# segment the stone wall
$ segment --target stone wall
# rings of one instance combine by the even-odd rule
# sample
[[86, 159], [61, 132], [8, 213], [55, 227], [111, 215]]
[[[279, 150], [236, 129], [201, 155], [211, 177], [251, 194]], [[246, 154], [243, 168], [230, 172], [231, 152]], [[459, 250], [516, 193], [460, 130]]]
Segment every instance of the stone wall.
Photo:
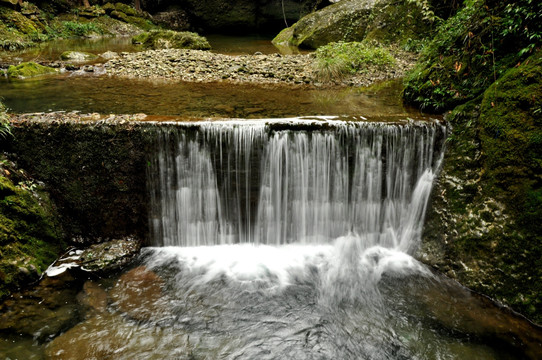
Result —
[[55, 203], [67, 237], [78, 242], [86, 242], [132, 235], [145, 240], [147, 232], [147, 204], [146, 173], [148, 146], [148, 133], [144, 127], [134, 125], [122, 117], [117, 117], [110, 121], [95, 119], [88, 122], [82, 121], [80, 116], [73, 114], [50, 114], [41, 116], [21, 116], [14, 118], [14, 139], [10, 151], [15, 154], [17, 163], [37, 179], [46, 184], [46, 189]]

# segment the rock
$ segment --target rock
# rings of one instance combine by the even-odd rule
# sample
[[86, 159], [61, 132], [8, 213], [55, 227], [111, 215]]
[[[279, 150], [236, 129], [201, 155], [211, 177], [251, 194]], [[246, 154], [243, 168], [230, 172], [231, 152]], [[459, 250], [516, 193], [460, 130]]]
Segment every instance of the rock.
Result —
[[49, 67], [45, 66], [32, 62], [24, 62], [16, 66], [9, 66], [7, 73], [8, 77], [25, 78], [37, 76], [47, 74], [55, 73], [59, 70]]
[[120, 55], [116, 52], [110, 51], [108, 51], [98, 55], [102, 58], [106, 60], [110, 60], [118, 57]]
[[184, 10], [180, 9], [173, 9], [168, 11], [158, 12], [152, 16], [154, 22], [167, 28], [178, 31], [184, 31], [189, 30], [190, 26], [188, 14]]
[[141, 242], [132, 238], [125, 238], [92, 245], [88, 248], [83, 250], [73, 250], [59, 259], [45, 271], [48, 277], [55, 277], [70, 269], [80, 269], [87, 272], [102, 274], [117, 270], [124, 266], [128, 265], [138, 254], [141, 246]]
[[345, 41], [361, 41], [365, 36], [370, 17], [375, 1], [373, 0], [344, 0], [337, 3], [310, 14], [304, 17], [289, 28], [283, 30], [273, 41], [273, 43], [282, 44], [286, 43], [295, 46], [315, 49], [330, 42]]
[[95, 60], [98, 56], [94, 54], [84, 52], [74, 51], [65, 51], [67, 52], [63, 52], [60, 56], [60, 59], [66, 61], [83, 62]]
[[35, 338], [41, 341], [55, 336], [72, 326], [78, 319], [78, 313], [76, 304], [71, 301], [75, 293], [73, 279], [74, 278], [66, 277], [62, 280], [56, 279], [52, 281], [45, 279], [38, 284], [35, 288], [16, 294], [0, 305], [0, 331], [8, 331], [12, 333], [24, 334]]
[[122, 239], [114, 240], [90, 246], [88, 249], [84, 250], [80, 257], [81, 261], [81, 266], [83, 270], [93, 272], [108, 272], [119, 269], [132, 261], [139, 252], [141, 246], [140, 242], [132, 238]]
[[135, 44], [141, 44], [144, 48], [153, 49], [168, 49], [172, 48], [181, 49], [207, 50], [211, 48], [211, 47], [206, 38], [191, 32], [178, 32], [170, 30], [153, 30], [133, 37], [132, 42]]
[[194, 348], [190, 342], [191, 338], [182, 330], [142, 325], [137, 324], [132, 321], [127, 321], [121, 316], [107, 313], [103, 313], [93, 317], [75, 326], [49, 343], [45, 350], [45, 358], [51, 360], [127, 359], [197, 359], [201, 357], [192, 355]]
[[110, 295], [115, 305], [121, 312], [125, 313], [132, 318], [141, 321], [147, 321], [162, 317], [166, 310], [166, 304], [162, 290], [164, 284], [162, 279], [155, 273], [149, 270], [145, 267], [141, 266], [126, 273], [121, 276], [112, 290], [111, 289]]

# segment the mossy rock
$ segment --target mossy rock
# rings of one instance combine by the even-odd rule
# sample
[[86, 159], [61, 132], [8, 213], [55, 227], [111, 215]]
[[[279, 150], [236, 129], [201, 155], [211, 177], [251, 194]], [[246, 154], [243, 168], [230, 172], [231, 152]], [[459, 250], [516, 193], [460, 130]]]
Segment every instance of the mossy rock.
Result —
[[118, 2], [114, 6], [116, 11], [121, 12], [129, 16], [138, 16], [138, 13], [136, 9], [128, 5]]
[[485, 172], [484, 177], [497, 188], [499, 193], [511, 200], [510, 205], [515, 209], [521, 224], [535, 234], [542, 234], [542, 165], [542, 52], [539, 51], [520, 65], [511, 69], [495, 83], [484, 92], [479, 122]]
[[344, 42], [359, 41], [364, 39], [374, 2], [369, 0], [344, 0], [307, 15], [291, 26], [290, 30], [283, 30], [272, 42], [280, 44], [287, 41], [290, 45], [314, 49], [332, 42], [346, 41]]
[[112, 13], [111, 12], [116, 10], [115, 5], [112, 3], [108, 3], [110, 2], [103, 4], [102, 9], [108, 14]]
[[58, 70], [50, 67], [45, 66], [32, 62], [24, 62], [16, 66], [9, 66], [7, 73], [8, 77], [25, 78], [54, 73], [58, 72]]
[[526, 1], [494, 2], [477, 0], [466, 2], [460, 10], [441, 25], [432, 40], [423, 50], [417, 65], [407, 77], [403, 96], [406, 102], [420, 107], [424, 110], [434, 112], [444, 112], [478, 97], [498, 78], [504, 74], [509, 68], [524, 60], [534, 49], [539, 48], [542, 44], [542, 1]]
[[40, 31], [42, 27], [23, 15], [19, 12], [0, 6], [0, 20], [7, 25], [11, 27], [16, 29], [23, 34], [30, 35], [36, 33]]
[[1, 299], [12, 291], [36, 280], [39, 276], [56, 257], [64, 246], [62, 235], [57, 217], [51, 202], [46, 194], [34, 183], [25, 176], [22, 181], [17, 184], [5, 175], [13, 176], [13, 174], [20, 175], [22, 171], [12, 168], [8, 170], [4, 164], [1, 169], [0, 182], [0, 296]]
[[480, 96], [464, 105], [459, 106], [446, 118], [452, 125], [453, 131], [448, 140], [447, 152], [439, 182], [436, 186], [435, 193], [424, 230], [424, 244], [421, 258], [468, 287], [508, 305], [538, 323], [542, 323], [542, 284], [538, 279], [542, 278], [542, 236], [542, 119], [542, 53], [538, 52], [533, 55], [516, 67], [512, 67]]
[[178, 32], [170, 30], [155, 30], [143, 33], [132, 38], [132, 42], [135, 44], [141, 44], [144, 48], [151, 49], [177, 48], [184, 49], [207, 50], [212, 48], [206, 38], [195, 33], [191, 32]]
[[409, 42], [419, 41], [428, 36], [431, 30], [431, 22], [425, 19], [419, 6], [412, 2], [404, 0], [399, 1], [391, 0], [381, 0], [376, 3], [371, 14], [371, 20], [367, 28], [366, 40], [374, 40], [388, 44], [397, 44], [403, 47], [407, 46]]
[[99, 57], [96, 55], [91, 53], [75, 51], [66, 51], [61, 54], [60, 57], [61, 60], [66, 61], [82, 62], [91, 61], [96, 59]]

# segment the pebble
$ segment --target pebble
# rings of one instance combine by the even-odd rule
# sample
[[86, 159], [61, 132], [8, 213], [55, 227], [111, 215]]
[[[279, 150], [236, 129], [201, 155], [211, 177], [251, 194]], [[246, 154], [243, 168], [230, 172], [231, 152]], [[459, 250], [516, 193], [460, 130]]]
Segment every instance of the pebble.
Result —
[[344, 79], [340, 83], [326, 84], [321, 84], [316, 80], [315, 71], [316, 58], [311, 54], [282, 55], [276, 54], [265, 55], [258, 53], [254, 55], [230, 55], [218, 54], [207, 51], [180, 49], [163, 49], [132, 53], [121, 53], [120, 57], [108, 61], [105, 65], [108, 75], [133, 78], [159, 78], [177, 81], [192, 82], [215, 82], [224, 81], [236, 83], [283, 84], [288, 84], [300, 86], [310, 85], [323, 86], [331, 85], [348, 86], [367, 86], [377, 81], [401, 77], [410, 66], [408, 61], [398, 61], [397, 67], [393, 69], [383, 70], [376, 69]]

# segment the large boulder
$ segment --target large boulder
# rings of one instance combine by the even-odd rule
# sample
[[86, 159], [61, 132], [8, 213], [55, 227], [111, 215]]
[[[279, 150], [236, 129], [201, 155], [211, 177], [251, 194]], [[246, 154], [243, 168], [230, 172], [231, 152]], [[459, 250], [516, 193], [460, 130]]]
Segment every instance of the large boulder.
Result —
[[346, 42], [359, 41], [365, 37], [372, 10], [375, 4], [376, 0], [343, 0], [306, 16], [289, 28], [283, 30], [272, 42], [279, 44], [286, 44], [301, 47], [314, 49], [331, 42], [346, 41]]
[[425, 36], [430, 29], [430, 21], [424, 16], [420, 7], [406, 0], [343, 0], [306, 16], [290, 27], [283, 30], [272, 42], [276, 44], [302, 47], [315, 49], [331, 42], [345, 41], [343, 42], [361, 41], [367, 39], [375, 40], [386, 43], [398, 43], [403, 46], [407, 46], [406, 42], [419, 40]]

